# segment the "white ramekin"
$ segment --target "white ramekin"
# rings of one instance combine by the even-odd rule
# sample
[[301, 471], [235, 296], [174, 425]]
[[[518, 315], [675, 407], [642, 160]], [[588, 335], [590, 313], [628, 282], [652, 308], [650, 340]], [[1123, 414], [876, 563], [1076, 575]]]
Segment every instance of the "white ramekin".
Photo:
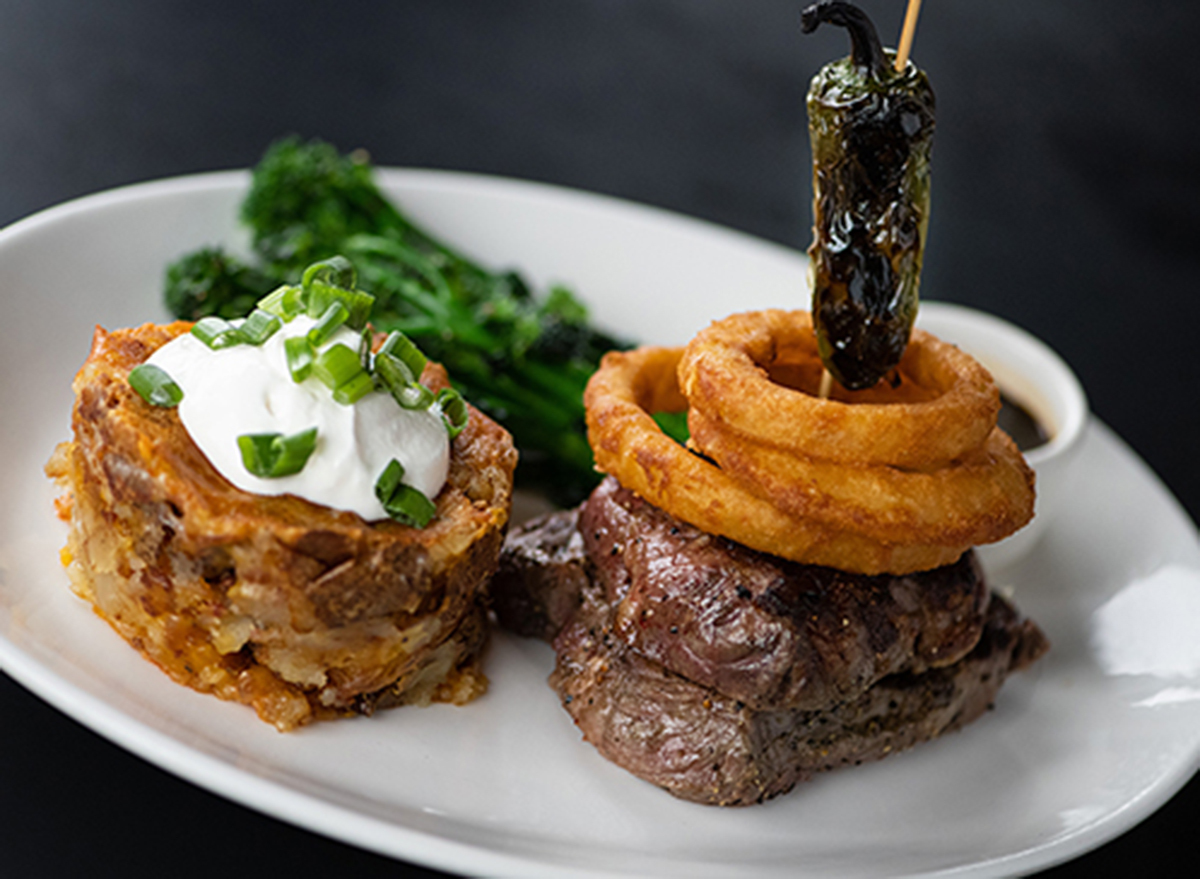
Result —
[[1079, 380], [1059, 355], [1030, 333], [1000, 318], [966, 307], [943, 303], [922, 303], [917, 325], [947, 341], [952, 342], [976, 358], [991, 372], [1004, 395], [1028, 411], [1049, 431], [1051, 441], [1024, 454], [1036, 474], [1036, 515], [1029, 525], [1001, 542], [978, 548], [985, 566], [998, 567], [1013, 563], [1028, 553], [1057, 514], [1071, 489], [1070, 482], [1088, 418], [1088, 402]]

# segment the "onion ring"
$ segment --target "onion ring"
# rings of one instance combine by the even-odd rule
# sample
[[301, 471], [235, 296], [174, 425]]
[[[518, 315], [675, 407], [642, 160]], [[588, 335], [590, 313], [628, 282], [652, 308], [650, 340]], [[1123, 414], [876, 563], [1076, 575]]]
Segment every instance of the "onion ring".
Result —
[[654, 412], [683, 412], [688, 402], [680, 391], [676, 375], [683, 348], [645, 347], [625, 352], [608, 352], [589, 382], [584, 395], [589, 438], [598, 470], [609, 474], [650, 503], [708, 533], [720, 535], [760, 551], [804, 563], [824, 565], [851, 572], [904, 574], [939, 567], [957, 560], [968, 546], [914, 542], [899, 544], [878, 541], [851, 532], [829, 529], [809, 520], [787, 514], [742, 485], [728, 473], [666, 436], [650, 416]]
[[999, 393], [988, 371], [959, 349], [920, 330], [914, 330], [898, 369], [899, 384], [858, 392], [842, 392], [827, 400], [815, 396], [816, 383], [807, 385], [810, 393], [772, 381], [771, 372], [801, 374], [805, 364], [820, 364], [811, 316], [805, 311], [766, 310], [733, 315], [710, 325], [689, 343], [679, 366], [679, 384], [691, 407], [748, 438], [810, 457], [854, 465], [877, 465], [929, 470], [940, 468], [985, 444], [999, 410]]
[[692, 408], [688, 420], [693, 445], [717, 462], [724, 472], [785, 513], [835, 530], [843, 530], [890, 543], [918, 542], [968, 546], [996, 541], [1023, 526], [1033, 516], [1033, 475], [1013, 441], [1000, 428], [994, 428], [982, 446], [951, 465], [931, 471], [915, 471], [879, 465], [848, 466], [800, 455], [748, 440]]

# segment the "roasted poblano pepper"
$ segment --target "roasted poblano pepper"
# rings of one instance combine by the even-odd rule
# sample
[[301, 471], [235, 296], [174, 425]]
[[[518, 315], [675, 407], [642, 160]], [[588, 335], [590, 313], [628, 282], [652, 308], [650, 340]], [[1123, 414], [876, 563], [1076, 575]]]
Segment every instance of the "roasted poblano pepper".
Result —
[[813, 268], [812, 309], [820, 353], [827, 370], [846, 388], [854, 390], [872, 386], [900, 362], [917, 312], [919, 277], [929, 215], [931, 146], [934, 127], [934, 94], [924, 73], [909, 61], [900, 73], [894, 69], [894, 53], [883, 49], [870, 19], [857, 6], [838, 0], [824, 0], [803, 10], [802, 29], [809, 34], [825, 21], [848, 29], [852, 47], [851, 56], [827, 64], [812, 80], [807, 100], [813, 157], [814, 237], [809, 252]]

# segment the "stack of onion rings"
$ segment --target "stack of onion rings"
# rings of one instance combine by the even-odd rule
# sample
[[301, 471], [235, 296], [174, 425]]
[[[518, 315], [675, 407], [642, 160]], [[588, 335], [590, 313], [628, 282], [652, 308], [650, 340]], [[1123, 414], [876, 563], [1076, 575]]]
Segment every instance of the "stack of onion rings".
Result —
[[[989, 374], [965, 353], [919, 330], [914, 332], [893, 384], [822, 401], [813, 393], [822, 369], [807, 312], [767, 311], [734, 315], [703, 330], [685, 349], [650, 347], [607, 354], [585, 392], [589, 436], [598, 468], [655, 505], [701, 529], [787, 559], [868, 574], [903, 574], [951, 563], [972, 545], [998, 540], [1027, 523], [1033, 512], [1033, 475], [1010, 439], [995, 426], [999, 395]], [[691, 451], [662, 433], [651, 413], [686, 411], [692, 435]]]
[[921, 330], [914, 330], [899, 366], [900, 385], [885, 382], [866, 392], [844, 392], [842, 399], [819, 399], [814, 384], [807, 394], [772, 381], [767, 371], [783, 365], [796, 370], [808, 366], [815, 382], [821, 367], [811, 316], [805, 311], [766, 310], [733, 315], [702, 330], [688, 346], [679, 370], [679, 384], [692, 409], [702, 411], [741, 434], [767, 444], [828, 461], [922, 469], [939, 468], [982, 446], [996, 423], [1000, 395], [989, 373], [969, 355]]

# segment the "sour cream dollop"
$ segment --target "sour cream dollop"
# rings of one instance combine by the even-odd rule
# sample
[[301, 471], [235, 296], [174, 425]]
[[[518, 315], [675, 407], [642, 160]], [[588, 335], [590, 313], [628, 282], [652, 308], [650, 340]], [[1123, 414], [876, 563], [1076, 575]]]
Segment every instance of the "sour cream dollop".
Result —
[[[394, 457], [405, 469], [403, 481], [433, 500], [444, 485], [449, 467], [449, 437], [437, 404], [426, 410], [405, 410], [385, 391], [373, 391], [348, 407], [335, 402], [329, 389], [313, 376], [297, 384], [289, 373], [284, 346], [286, 338], [305, 335], [316, 320], [302, 315], [287, 323], [261, 346], [240, 345], [213, 351], [190, 333], [179, 336], [153, 353], [148, 362], [166, 371], [185, 394], [176, 411], [189, 435], [215, 468], [237, 488], [261, 495], [292, 494], [317, 504], [354, 512], [370, 522], [388, 517], [375, 492], [376, 480]], [[275, 479], [256, 477], [245, 469], [236, 438], [241, 434], [278, 433], [286, 436], [317, 427], [316, 447], [301, 472]], [[343, 326], [321, 349], [340, 343], [357, 352], [360, 336]]]

